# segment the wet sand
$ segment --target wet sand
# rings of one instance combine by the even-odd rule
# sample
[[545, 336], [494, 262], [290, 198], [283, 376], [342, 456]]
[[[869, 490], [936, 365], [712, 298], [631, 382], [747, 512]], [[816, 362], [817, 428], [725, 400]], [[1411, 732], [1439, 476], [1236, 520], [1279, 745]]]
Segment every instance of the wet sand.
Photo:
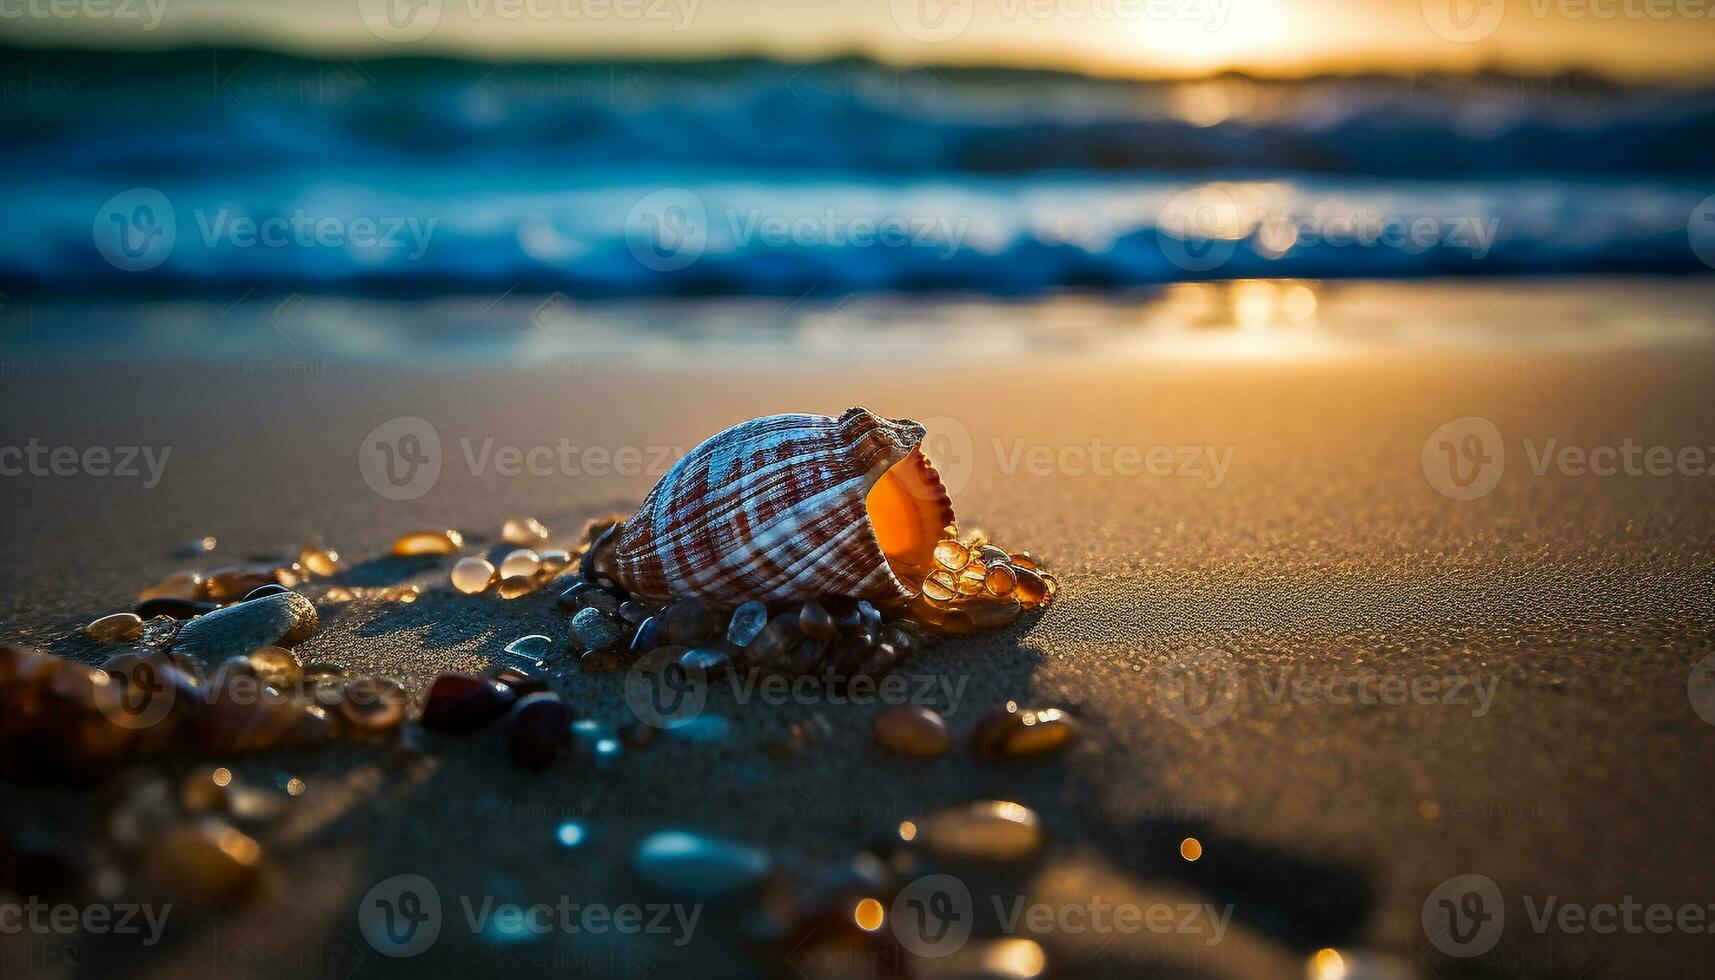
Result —
[[[273, 854], [265, 892], [227, 915], [176, 923], [155, 951], [77, 944], [82, 961], [146, 976], [471, 975], [687, 976], [826, 971], [746, 951], [733, 910], [715, 910], [686, 946], [582, 936], [497, 944], [466, 929], [456, 899], [644, 901], [624, 858], [640, 835], [666, 825], [715, 831], [802, 860], [837, 858], [934, 806], [977, 798], [1014, 799], [1040, 812], [1051, 849], [1015, 888], [1049, 902], [1230, 902], [1234, 922], [1219, 945], [1186, 936], [1042, 934], [1054, 975], [1291, 976], [1318, 946], [1373, 950], [1424, 976], [1696, 976], [1715, 967], [1710, 936], [1535, 932], [1525, 903], [1715, 902], [1713, 726], [1698, 717], [1686, 685], [1695, 663], [1715, 651], [1714, 477], [1533, 472], [1543, 447], [1704, 447], [1715, 464], [1715, 342], [1698, 333], [1599, 346], [1403, 342], [1312, 356], [986, 358], [974, 366], [823, 356], [768, 365], [384, 364], [110, 363], [90, 368], [48, 358], [7, 375], [0, 404], [0, 444], [172, 446], [159, 486], [116, 477], [6, 477], [0, 638], [99, 660], [75, 628], [185, 562], [170, 553], [181, 540], [213, 533], [220, 560], [285, 551], [317, 532], [348, 556], [352, 584], [419, 581], [426, 594], [412, 606], [332, 606], [299, 654], [365, 671], [418, 673], [482, 665], [516, 634], [564, 631], [548, 593], [508, 603], [450, 593], [443, 565], [411, 571], [375, 559], [403, 530], [450, 525], [493, 537], [505, 516], [530, 513], [568, 537], [584, 519], [633, 505], [659, 473], [649, 464], [731, 422], [777, 410], [836, 412], [851, 404], [931, 421], [963, 521], [1050, 561], [1065, 589], [1048, 613], [1004, 634], [950, 640], [910, 660], [904, 675], [948, 682], [955, 752], [932, 761], [884, 757], [867, 734], [872, 705], [734, 703], [717, 691], [707, 710], [733, 721], [720, 744], [666, 738], [607, 773], [568, 763], [536, 776], [510, 768], [497, 734], [425, 738], [426, 764], [360, 746], [232, 762], [241, 778], [299, 774], [313, 790]], [[356, 929], [356, 903], [377, 880], [409, 871], [432, 879], [449, 911], [431, 960], [386, 961], [367, 948]], [[1506, 898], [1506, 929], [1489, 954], [1455, 960], [1426, 943], [1420, 912], [1439, 883], [1466, 872], [1493, 878]], [[388, 501], [365, 484], [358, 451], [371, 428], [398, 415], [429, 419], [443, 445], [440, 480], [416, 500]], [[1030, 761], [977, 760], [962, 741], [978, 715], [1010, 698], [1072, 710], [1084, 734], [1067, 752]], [[1466, 415], [1490, 419], [1504, 438], [1505, 468], [1492, 492], [1468, 502], [1443, 496], [1424, 475], [1423, 444], [1443, 422]], [[638, 449], [640, 473], [504, 475], [483, 448], [578, 445]], [[6, 787], [8, 827], [84, 828], [97, 818], [95, 793], [70, 787]], [[1236, 685], [1230, 717], [1204, 728], [1186, 724], [1160, 682], [1197, 663], [1223, 665]], [[565, 693], [581, 715], [627, 721], [620, 674], [572, 678]], [[827, 716], [835, 737], [793, 755], [766, 749], [813, 712]], [[1346, 694], [1385, 689], [1372, 675], [1398, 675], [1420, 695], [1362, 704]], [[567, 851], [552, 836], [566, 818], [587, 824], [589, 842]], [[74, 973], [35, 955], [20, 976]], [[1186, 835], [1206, 848], [1194, 865], [1177, 854]], [[9, 967], [27, 939], [5, 937]]]

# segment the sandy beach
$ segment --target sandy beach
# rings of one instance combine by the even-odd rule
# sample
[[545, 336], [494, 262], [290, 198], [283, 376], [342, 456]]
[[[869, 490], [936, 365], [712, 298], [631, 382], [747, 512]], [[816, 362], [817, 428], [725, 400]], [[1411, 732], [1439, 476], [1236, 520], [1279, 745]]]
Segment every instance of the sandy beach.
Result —
[[[0, 637], [96, 663], [106, 654], [75, 631], [178, 566], [177, 544], [206, 533], [220, 540], [210, 564], [284, 552], [316, 533], [346, 555], [348, 585], [422, 584], [415, 604], [322, 604], [322, 627], [298, 656], [426, 681], [436, 670], [482, 667], [515, 635], [566, 632], [549, 592], [509, 602], [451, 592], [444, 562], [407, 566], [380, 560], [395, 535], [421, 527], [461, 527], [486, 549], [508, 515], [531, 514], [568, 540], [585, 519], [632, 507], [676, 454], [730, 423], [780, 410], [837, 413], [851, 404], [925, 421], [963, 523], [1049, 560], [1064, 588], [1048, 612], [1004, 633], [951, 639], [912, 657], [899, 673], [934, 687], [957, 740], [949, 757], [924, 760], [883, 756], [868, 734], [876, 704], [742, 704], [717, 689], [704, 712], [731, 725], [701, 741], [669, 736], [605, 772], [570, 762], [536, 775], [513, 769], [492, 735], [425, 737], [419, 758], [362, 745], [225, 760], [244, 779], [295, 773], [311, 790], [271, 844], [263, 892], [222, 914], [175, 923], [154, 951], [0, 936], [8, 975], [87, 976], [120, 965], [140, 976], [376, 976], [418, 972], [369, 949], [355, 927], [358, 899], [389, 874], [428, 876], [448, 907], [436, 968], [495, 975], [875, 975], [877, 964], [747, 946], [742, 908], [712, 907], [685, 944], [586, 935], [513, 943], [467, 930], [454, 895], [645, 900], [625, 861], [637, 838], [660, 827], [691, 827], [765, 847], [785, 861], [834, 860], [936, 806], [976, 799], [1011, 799], [1038, 811], [1050, 845], [1007, 893], [1063, 902], [1206, 903], [1232, 909], [1224, 935], [1042, 933], [1052, 976], [1295, 977], [1322, 946], [1379, 959], [1390, 976], [1654, 976], [1707, 974], [1715, 964], [1709, 936], [1534, 928], [1543, 903], [1709, 905], [1715, 734], [1687, 683], [1712, 646], [1715, 358], [1707, 279], [1661, 284], [1633, 318], [1618, 312], [1645, 287], [1626, 279], [1554, 286], [1561, 306], [1483, 314], [1510, 284], [1360, 286], [1291, 332], [1221, 324], [1174, 347], [1156, 330], [1131, 339], [1103, 321], [1062, 337], [1039, 329], [1044, 307], [989, 307], [994, 335], [1033, 343], [981, 350], [852, 328], [849, 354], [796, 338], [773, 358], [683, 356], [363, 359], [299, 333], [255, 358], [179, 358], [170, 334], [130, 336], [101, 364], [73, 364], [14, 345], [0, 401], [0, 445], [171, 447], [153, 487], [145, 476], [8, 476], [1, 485], [9, 560], [0, 564]], [[1471, 872], [1492, 878], [1506, 898], [1506, 930], [1486, 957], [1453, 959], [1424, 940], [1423, 905], [1443, 881]], [[1082, 736], [1065, 752], [1028, 760], [980, 760], [963, 743], [977, 716], [1011, 699], [1073, 712]], [[387, 500], [365, 480], [362, 446], [374, 427], [399, 416], [426, 419], [440, 439], [439, 478], [416, 499]], [[92, 834], [102, 817], [99, 786], [7, 785], [11, 833]], [[1442, 425], [1470, 416], [1490, 422], [1505, 453], [1465, 456], [1469, 424], [1440, 437], [1493, 488], [1430, 476]], [[627, 721], [622, 675], [572, 672], [562, 690], [581, 716]], [[1227, 717], [1185, 716], [1171, 683], [1199, 664], [1232, 685]], [[1408, 321], [1455, 303], [1444, 332], [1401, 333], [1369, 325], [1381, 293]], [[811, 714], [825, 715], [833, 735], [796, 753], [769, 749]], [[438, 351], [433, 306], [394, 306]], [[574, 818], [589, 829], [577, 850], [555, 844], [555, 826]], [[721, 312], [681, 309], [688, 336]], [[1194, 864], [1178, 853], [1188, 835], [1205, 848]]]

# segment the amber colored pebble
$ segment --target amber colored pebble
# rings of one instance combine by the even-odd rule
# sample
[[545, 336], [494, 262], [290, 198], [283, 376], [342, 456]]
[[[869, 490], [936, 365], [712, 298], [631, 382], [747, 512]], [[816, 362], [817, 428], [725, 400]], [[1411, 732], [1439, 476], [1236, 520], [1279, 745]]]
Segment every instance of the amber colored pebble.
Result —
[[526, 517], [514, 517], [505, 521], [502, 528], [502, 539], [507, 543], [515, 545], [535, 545], [547, 540], [549, 536], [549, 530], [534, 518]]
[[415, 531], [400, 536], [393, 543], [391, 551], [394, 556], [415, 556], [452, 554], [463, 545], [463, 536], [459, 531], [452, 529], [437, 531]]
[[517, 599], [529, 594], [535, 590], [536, 582], [532, 577], [523, 575], [514, 575], [502, 578], [498, 587], [498, 593], [502, 599], [509, 600]]
[[450, 577], [452, 585], [459, 591], [466, 594], [477, 594], [486, 590], [494, 580], [496, 573], [494, 566], [484, 558], [471, 556], [463, 558], [454, 565]]
[[998, 562], [1004, 563], [1010, 561], [1011, 556], [1003, 549], [992, 545], [984, 545], [976, 549], [976, 558], [985, 565], [992, 565]]
[[499, 573], [502, 579], [518, 576], [525, 577], [535, 576], [541, 569], [541, 558], [535, 551], [528, 549], [519, 549], [511, 552], [504, 557], [499, 567]]
[[544, 549], [539, 552], [540, 566], [540, 572], [549, 574], [556, 573], [568, 567], [572, 561], [572, 557], [570, 553], [562, 549]]
[[1044, 708], [1021, 712], [1020, 725], [1008, 735], [1002, 744], [1002, 753], [1008, 756], [1023, 757], [1038, 755], [1059, 749], [1070, 743], [1077, 736], [1077, 727], [1070, 715], [1058, 708]]
[[1011, 801], [979, 801], [945, 807], [908, 822], [913, 829], [912, 843], [946, 859], [987, 864], [1000, 864], [1016, 862], [1035, 856], [1043, 847], [1043, 837], [1038, 816], [1028, 808]]
[[986, 599], [967, 604], [959, 611], [970, 631], [990, 631], [1003, 628], [1010, 625], [1022, 616], [1024, 608], [1016, 602], [1006, 599]]
[[1022, 714], [1016, 701], [1008, 701], [1005, 705], [983, 715], [979, 720], [971, 735], [972, 746], [981, 754], [993, 756], [1003, 755], [1005, 742], [1022, 723]]
[[117, 613], [95, 619], [84, 627], [84, 634], [92, 639], [103, 642], [114, 642], [135, 640], [141, 635], [143, 628], [143, 619], [134, 613]]
[[1048, 583], [1040, 573], [1034, 570], [1015, 567], [1016, 579], [1015, 593], [1018, 599], [1027, 606], [1034, 608], [1047, 600], [1050, 594]]
[[949, 571], [956, 571], [964, 567], [969, 561], [970, 554], [967, 548], [956, 540], [948, 539], [938, 542], [935, 546], [933, 555], [937, 564]]
[[1030, 555], [1028, 551], [1012, 554], [1009, 563], [1019, 569], [1039, 570], [1040, 566]]
[[968, 596], [976, 595], [984, 591], [987, 569], [978, 562], [973, 562], [955, 575], [955, 588], [961, 595]]
[[259, 678], [270, 686], [283, 691], [297, 688], [303, 681], [304, 673], [295, 656], [289, 651], [277, 646], [266, 646], [251, 652], [247, 659]]
[[896, 755], [926, 757], [943, 755], [947, 752], [950, 742], [946, 723], [940, 714], [928, 708], [915, 705], [895, 705], [876, 714], [873, 720], [873, 731], [877, 742], [883, 749]]
[[203, 592], [203, 575], [193, 571], [181, 571], [169, 575], [155, 585], [141, 591], [137, 597], [140, 602], [156, 599], [195, 600], [201, 597]]
[[342, 563], [337, 551], [327, 547], [319, 540], [310, 540], [303, 543], [298, 559], [299, 565], [313, 575], [327, 577], [337, 574]]
[[335, 603], [345, 603], [350, 602], [357, 598], [357, 594], [351, 589], [339, 586], [335, 586], [328, 589], [323, 596], [324, 601]]
[[958, 591], [955, 583], [950, 573], [943, 571], [936, 571], [927, 578], [924, 584], [923, 594], [934, 601], [949, 601], [957, 597]]
[[221, 820], [205, 819], [170, 828], [147, 844], [144, 876], [154, 889], [190, 904], [208, 908], [221, 907], [241, 898], [254, 889], [258, 881], [262, 850], [257, 841]]
[[195, 597], [221, 602], [236, 600], [262, 585], [282, 583], [274, 568], [263, 566], [230, 566], [210, 572], [200, 584], [200, 594]]
[[386, 678], [374, 677], [359, 677], [346, 682], [339, 703], [339, 713], [342, 720], [354, 729], [369, 732], [382, 732], [394, 729], [404, 720], [406, 697], [404, 689], [396, 682]]
[[989, 595], [997, 597], [1006, 597], [1011, 594], [1017, 583], [1017, 574], [1007, 564], [999, 563], [989, 567], [984, 578], [984, 589]]

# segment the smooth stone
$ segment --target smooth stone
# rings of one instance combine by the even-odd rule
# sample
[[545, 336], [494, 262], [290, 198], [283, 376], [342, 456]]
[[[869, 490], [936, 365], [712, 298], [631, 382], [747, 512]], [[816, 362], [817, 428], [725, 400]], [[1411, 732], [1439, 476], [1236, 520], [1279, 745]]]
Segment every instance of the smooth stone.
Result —
[[503, 648], [503, 652], [536, 664], [543, 664], [558, 646], [551, 637], [541, 634], [530, 634], [513, 640]]
[[220, 607], [213, 603], [174, 598], [153, 598], [139, 603], [133, 610], [144, 621], [166, 616], [178, 620], [190, 619], [216, 610]]
[[1067, 712], [1058, 708], [1041, 708], [1021, 712], [1020, 723], [1001, 743], [1001, 753], [1011, 757], [1025, 757], [1038, 755], [1064, 748], [1075, 739], [1078, 732], [1076, 722]]
[[741, 648], [748, 647], [762, 632], [768, 624], [768, 610], [764, 604], [754, 599], [743, 603], [734, 610], [729, 622], [726, 637], [728, 642]]
[[170, 574], [155, 585], [145, 589], [138, 596], [140, 602], [158, 598], [168, 598], [186, 600], [197, 600], [202, 594], [203, 575], [193, 571], [181, 571]]
[[691, 901], [711, 901], [738, 896], [756, 889], [769, 874], [773, 864], [766, 852], [737, 842], [680, 830], [664, 830], [647, 835], [634, 849], [632, 863], [633, 873], [653, 890], [676, 899]]
[[303, 671], [296, 658], [291, 652], [282, 648], [270, 646], [253, 651], [248, 656], [248, 662], [262, 680], [270, 686], [282, 691], [290, 690], [299, 686], [303, 679]]
[[914, 829], [908, 841], [937, 855], [951, 860], [1001, 864], [1018, 862], [1034, 856], [1042, 849], [1043, 837], [1038, 816], [1028, 808], [1016, 803], [1004, 801], [978, 801], [940, 809], [907, 824]]
[[619, 617], [633, 626], [641, 625], [646, 619], [650, 618], [654, 611], [651, 605], [635, 599], [630, 599], [621, 603], [618, 609]]
[[134, 640], [140, 636], [144, 625], [141, 617], [134, 613], [128, 612], [107, 615], [92, 621], [85, 626], [83, 631], [88, 638], [103, 642], [113, 642]]
[[971, 740], [973, 748], [981, 754], [989, 756], [999, 756], [1005, 754], [1006, 743], [1022, 724], [1023, 716], [1016, 702], [1008, 701], [1004, 706], [988, 712], [981, 716], [972, 731]]
[[209, 572], [200, 584], [201, 598], [222, 602], [237, 600], [260, 587], [271, 584], [280, 584], [275, 569], [269, 566], [229, 566]]
[[314, 605], [294, 591], [231, 605], [183, 623], [173, 641], [174, 652], [202, 658], [205, 662], [217, 662], [233, 656], [243, 656], [264, 646], [291, 646], [313, 634], [318, 626], [318, 618]]
[[258, 587], [247, 593], [241, 601], [250, 601], [272, 595], [286, 594], [289, 590], [277, 583], [270, 583]]
[[873, 719], [873, 730], [878, 744], [887, 751], [897, 755], [920, 757], [940, 756], [948, 751], [950, 740], [946, 722], [940, 714], [928, 708], [915, 705], [896, 705], [877, 713]]
[[584, 652], [594, 652], [616, 647], [625, 643], [628, 633], [623, 623], [599, 609], [586, 606], [571, 617], [570, 628], [571, 639], [575, 648]]
[[425, 729], [445, 733], [460, 733], [472, 731], [490, 724], [507, 712], [517, 698], [512, 689], [494, 679], [460, 672], [443, 672], [435, 678], [427, 693], [420, 722]]
[[753, 642], [747, 646], [747, 655], [759, 665], [781, 669], [788, 665], [788, 652], [802, 637], [797, 624], [797, 612], [790, 612], [773, 617]]
[[736, 652], [720, 644], [706, 644], [692, 648], [679, 657], [679, 663], [695, 677], [710, 679], [722, 677], [731, 670]]
[[666, 628], [669, 641], [675, 644], [691, 646], [710, 638], [722, 627], [721, 619], [715, 611], [697, 599], [686, 598], [673, 602], [660, 614]]
[[857, 604], [857, 611], [864, 626], [872, 631], [878, 630], [883, 625], [883, 617], [881, 612], [871, 603], [867, 600], [859, 600]]
[[651, 616], [642, 621], [637, 627], [629, 646], [630, 650], [637, 653], [645, 653], [667, 643], [667, 631], [660, 616]]
[[578, 582], [563, 591], [557, 599], [556, 604], [563, 609], [574, 611], [593, 607], [613, 617], [619, 617], [622, 599], [613, 592], [603, 588], [593, 582], [587, 580]]
[[824, 606], [815, 602], [808, 602], [803, 604], [799, 611], [799, 629], [807, 635], [826, 640], [833, 638], [837, 632], [833, 618]]
[[557, 694], [543, 692], [531, 694], [519, 699], [506, 714], [503, 727], [508, 752], [515, 763], [524, 768], [541, 769], [551, 765], [570, 739], [571, 710]]
[[216, 820], [204, 819], [173, 827], [150, 842], [146, 850], [143, 875], [151, 890], [199, 907], [212, 909], [225, 906], [243, 897], [257, 886], [260, 875], [261, 845], [229, 824]]
[[376, 733], [389, 731], [398, 727], [405, 718], [406, 692], [398, 683], [387, 678], [359, 677], [344, 683], [338, 702], [339, 716], [346, 724], [360, 731]]
[[547, 691], [550, 685], [546, 676], [513, 664], [491, 664], [484, 670], [484, 675], [508, 687], [516, 694], [520, 696]]

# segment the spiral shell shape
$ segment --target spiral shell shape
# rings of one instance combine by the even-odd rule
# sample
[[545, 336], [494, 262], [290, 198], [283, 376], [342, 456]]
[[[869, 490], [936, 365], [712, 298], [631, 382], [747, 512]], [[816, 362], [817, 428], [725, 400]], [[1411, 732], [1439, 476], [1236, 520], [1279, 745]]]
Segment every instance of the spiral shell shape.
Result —
[[933, 566], [933, 546], [954, 522], [954, 510], [937, 473], [920, 449], [926, 430], [915, 421], [887, 419], [854, 407], [837, 418], [805, 414], [772, 415], [741, 423], [710, 437], [678, 462], [646, 496], [637, 513], [616, 529], [611, 560], [615, 578], [631, 591], [650, 598], [693, 597], [724, 606], [755, 599], [769, 604], [834, 595], [881, 600], [912, 598]]

